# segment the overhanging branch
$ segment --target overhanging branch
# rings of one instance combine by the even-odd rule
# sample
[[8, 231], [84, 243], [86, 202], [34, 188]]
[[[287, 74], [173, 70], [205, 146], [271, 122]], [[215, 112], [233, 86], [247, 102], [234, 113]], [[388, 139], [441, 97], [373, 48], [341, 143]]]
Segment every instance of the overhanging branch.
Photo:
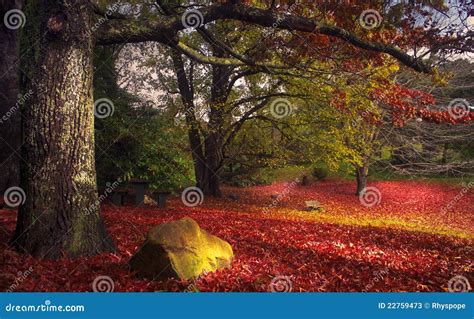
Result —
[[[432, 69], [422, 61], [411, 56], [393, 46], [365, 40], [342, 28], [321, 23], [309, 18], [276, 13], [271, 11], [231, 3], [206, 7], [200, 10], [204, 24], [214, 21], [228, 19], [247, 22], [265, 27], [274, 27], [286, 30], [322, 34], [341, 39], [359, 48], [371, 51], [389, 54], [405, 65], [419, 72], [431, 73]], [[162, 16], [155, 20], [145, 21], [132, 21], [110, 20], [103, 27], [97, 36], [97, 44], [128, 43], [150, 41], [157, 41], [168, 45], [173, 42], [177, 44], [177, 32], [185, 29], [181, 21], [181, 15], [174, 15], [170, 16]], [[243, 62], [236, 59], [239, 63]]]

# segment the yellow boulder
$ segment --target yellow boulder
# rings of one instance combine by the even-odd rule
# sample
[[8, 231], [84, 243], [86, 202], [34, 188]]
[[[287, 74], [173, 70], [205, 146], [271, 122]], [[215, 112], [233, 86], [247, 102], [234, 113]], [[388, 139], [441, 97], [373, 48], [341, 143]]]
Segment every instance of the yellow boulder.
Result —
[[196, 221], [190, 218], [186, 217], [185, 218], [175, 221], [158, 225], [154, 227], [148, 232], [146, 241], [143, 245], [132, 257], [130, 261], [130, 265], [132, 269], [142, 276], [154, 279], [161, 278], [176, 278], [188, 280], [197, 277], [202, 274], [226, 267], [230, 265], [234, 256], [232, 248], [229, 243], [215, 236], [210, 234], [205, 230], [200, 228]]

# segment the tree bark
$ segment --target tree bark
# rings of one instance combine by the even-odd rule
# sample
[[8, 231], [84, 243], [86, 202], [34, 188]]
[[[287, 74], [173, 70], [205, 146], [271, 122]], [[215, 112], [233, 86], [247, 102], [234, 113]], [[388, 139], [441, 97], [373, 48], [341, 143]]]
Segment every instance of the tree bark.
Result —
[[[205, 150], [206, 170], [205, 179], [202, 181], [203, 193], [218, 197], [222, 196], [220, 185], [221, 172], [223, 164], [224, 142], [224, 129], [225, 122], [224, 117], [225, 105], [229, 96], [228, 86], [230, 79], [231, 70], [230, 66], [212, 65], [212, 82], [210, 102], [209, 124], [205, 141]], [[214, 43], [213, 46], [213, 56], [219, 58], [225, 58], [229, 56], [221, 47]]]
[[193, 79], [188, 79], [184, 68], [184, 64], [180, 53], [173, 49], [172, 54], [173, 62], [182, 101], [185, 107], [185, 112], [186, 122], [188, 126], [188, 134], [194, 166], [196, 182], [196, 186], [202, 190], [204, 194], [219, 197], [222, 195], [220, 188], [220, 176], [222, 165], [222, 131], [223, 119], [221, 107], [227, 96], [226, 85], [228, 82], [228, 73], [221, 67], [213, 67], [213, 85], [211, 91], [211, 110], [208, 129], [204, 132], [200, 133], [199, 126], [194, 113], [195, 109], [194, 98], [190, 83]]
[[0, 194], [3, 198], [3, 193], [10, 187], [19, 185], [20, 143], [21, 145], [20, 122], [21, 117], [19, 108], [21, 100], [18, 96], [20, 92], [19, 73], [19, 29], [12, 28], [8, 28], [6, 23], [3, 22], [5, 15], [9, 10], [16, 9], [21, 9], [21, 1], [17, 0], [2, 0], [0, 3], [0, 65], [0, 177]]
[[222, 154], [221, 144], [219, 142], [220, 137], [218, 137], [214, 134], [211, 133], [205, 140], [205, 164], [203, 178], [197, 183], [199, 188], [201, 188], [204, 194], [205, 194], [217, 197], [221, 197], [222, 193], [220, 187], [220, 178], [222, 166], [221, 165], [221, 152]]
[[356, 175], [357, 187], [356, 194], [358, 197], [365, 188], [366, 188], [368, 172], [368, 164], [364, 163], [362, 166], [356, 165], [355, 172], [356, 170]]
[[99, 212], [94, 157], [94, 125], [92, 87], [93, 69], [92, 65], [93, 47], [93, 40], [86, 31], [91, 30], [91, 9], [86, 0], [75, 1], [69, 5], [50, 0], [48, 1], [29, 1], [27, 7], [28, 12], [36, 12], [40, 18], [36, 25], [31, 25], [33, 35], [40, 35], [36, 49], [36, 59], [28, 73], [31, 77], [28, 86], [34, 97], [25, 104], [23, 129], [25, 142], [22, 148], [22, 156], [26, 161], [21, 163], [21, 186], [26, 194], [25, 203], [20, 206], [16, 230], [11, 243], [19, 249], [39, 258], [58, 258], [64, 254], [71, 257], [92, 255], [114, 250], [113, 244], [107, 233]]

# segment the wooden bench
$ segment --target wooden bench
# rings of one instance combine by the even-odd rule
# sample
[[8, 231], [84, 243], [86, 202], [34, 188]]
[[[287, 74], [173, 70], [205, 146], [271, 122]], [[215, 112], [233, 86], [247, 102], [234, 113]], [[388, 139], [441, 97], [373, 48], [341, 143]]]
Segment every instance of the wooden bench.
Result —
[[123, 206], [124, 204], [124, 199], [125, 197], [128, 193], [128, 191], [123, 189], [120, 190], [114, 190], [114, 192], [112, 194], [112, 201], [114, 205], [119, 206]]
[[159, 208], [166, 208], [166, 201], [168, 196], [171, 192], [163, 190], [151, 190], [151, 192], [148, 190], [150, 182], [148, 180], [138, 179], [131, 179], [130, 184], [134, 190], [135, 198], [135, 205], [138, 206], [145, 204], [145, 194], [151, 194], [152, 199], [158, 204]]
[[131, 179], [130, 182], [129, 182], [133, 189], [135, 194], [135, 206], [139, 206], [143, 204], [145, 200], [145, 193], [148, 188], [149, 182], [149, 181], [141, 179]]
[[159, 208], [166, 208], [166, 202], [167, 198], [171, 193], [172, 192], [161, 190], [155, 190], [150, 194], [152, 194], [152, 198], [157, 202]]

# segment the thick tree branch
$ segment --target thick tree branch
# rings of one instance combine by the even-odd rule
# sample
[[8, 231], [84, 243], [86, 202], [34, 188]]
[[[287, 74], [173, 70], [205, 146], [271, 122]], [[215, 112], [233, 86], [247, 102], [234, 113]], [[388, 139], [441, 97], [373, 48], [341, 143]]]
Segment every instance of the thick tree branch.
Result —
[[[327, 25], [309, 18], [275, 13], [271, 11], [250, 7], [238, 4], [225, 4], [206, 7], [200, 10], [203, 17], [203, 24], [218, 20], [229, 19], [247, 22], [265, 27], [276, 27], [281, 29], [311, 33], [318, 33], [341, 39], [359, 48], [371, 51], [389, 54], [407, 66], [419, 72], [431, 73], [432, 69], [422, 61], [411, 56], [393, 46], [362, 39], [354, 34], [337, 26]], [[156, 20], [144, 21], [127, 21], [111, 20], [106, 23], [97, 36], [97, 42], [104, 45], [108, 44], [150, 41], [157, 41], [166, 44], [177, 44], [177, 32], [185, 29], [181, 20], [181, 14], [171, 16], [163, 16]]]

